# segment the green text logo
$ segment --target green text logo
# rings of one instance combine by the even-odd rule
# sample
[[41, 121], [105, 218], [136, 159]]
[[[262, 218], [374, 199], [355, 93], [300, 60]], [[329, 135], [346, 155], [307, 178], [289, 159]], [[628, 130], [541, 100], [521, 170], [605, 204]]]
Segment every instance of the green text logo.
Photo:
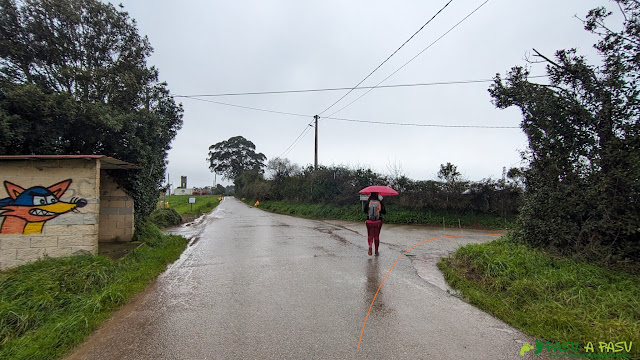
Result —
[[602, 341], [596, 342], [586, 342], [582, 347], [580, 342], [546, 342], [536, 339], [535, 347], [527, 343], [523, 344], [520, 350], [520, 354], [523, 358], [527, 352], [534, 350], [534, 354], [546, 353], [550, 357], [588, 358], [629, 358], [632, 347], [632, 342], [615, 342], [611, 341], [607, 342]]

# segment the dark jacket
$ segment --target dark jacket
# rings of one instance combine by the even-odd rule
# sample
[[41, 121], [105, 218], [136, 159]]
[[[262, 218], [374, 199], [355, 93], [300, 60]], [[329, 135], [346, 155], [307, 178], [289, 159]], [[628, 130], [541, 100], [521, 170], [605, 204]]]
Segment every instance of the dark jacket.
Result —
[[[383, 201], [381, 199], [380, 201], [381, 205], [380, 214], [386, 214], [386, 209]], [[368, 214], [369, 208], [369, 200], [367, 200], [365, 204], [364, 211], [364, 213]], [[381, 221], [383, 219], [381, 215], [380, 218]]]

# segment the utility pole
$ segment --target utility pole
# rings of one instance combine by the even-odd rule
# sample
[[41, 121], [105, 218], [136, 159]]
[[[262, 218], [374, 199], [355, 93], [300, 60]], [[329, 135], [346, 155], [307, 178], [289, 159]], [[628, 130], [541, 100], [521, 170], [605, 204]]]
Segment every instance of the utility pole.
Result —
[[314, 166], [314, 170], [317, 170], [318, 166], [318, 122], [319, 116], [317, 115], [314, 116], [315, 122], [315, 149]]

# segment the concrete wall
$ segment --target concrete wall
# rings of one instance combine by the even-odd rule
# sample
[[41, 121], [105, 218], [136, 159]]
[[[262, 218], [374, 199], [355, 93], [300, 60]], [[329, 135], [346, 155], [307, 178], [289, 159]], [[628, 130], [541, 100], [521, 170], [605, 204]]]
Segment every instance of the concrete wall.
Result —
[[193, 188], [175, 188], [173, 195], [192, 195], [193, 193]]
[[[0, 270], [16, 266], [47, 256], [56, 257], [87, 253], [96, 254], [98, 249], [99, 213], [100, 164], [98, 160], [65, 159], [63, 160], [20, 160], [0, 161]], [[56, 211], [55, 216], [46, 216], [46, 221], [33, 221], [35, 217], [28, 214], [35, 209], [46, 209]], [[54, 202], [50, 196], [46, 201], [29, 195], [52, 189], [57, 195]], [[21, 193], [22, 197], [19, 205], [8, 193], [7, 186], [11, 188], [15, 196]], [[56, 188], [51, 186], [66, 180], [71, 180], [63, 191], [60, 186]], [[24, 221], [26, 230], [16, 231], [21, 226], [12, 226]], [[21, 212], [23, 217], [6, 215], [11, 212]], [[41, 202], [34, 206], [31, 198]], [[18, 188], [9, 185], [5, 182], [16, 184]]]
[[101, 171], [100, 204], [100, 213], [99, 218], [100, 222], [99, 237], [99, 242], [127, 242], [132, 240], [134, 228], [134, 204], [133, 199], [126, 194], [122, 189], [118, 187], [117, 183], [107, 175], [105, 171]]

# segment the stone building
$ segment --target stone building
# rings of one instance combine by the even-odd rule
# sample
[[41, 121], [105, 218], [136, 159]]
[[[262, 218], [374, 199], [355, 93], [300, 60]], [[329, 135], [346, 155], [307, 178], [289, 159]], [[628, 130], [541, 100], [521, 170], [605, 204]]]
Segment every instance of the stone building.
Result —
[[0, 157], [0, 270], [20, 265], [46, 256], [59, 257], [88, 253], [96, 255], [100, 242], [123, 242], [131, 241], [134, 229], [134, 202], [104, 170], [128, 171], [138, 166], [103, 155], [13, 155]]

